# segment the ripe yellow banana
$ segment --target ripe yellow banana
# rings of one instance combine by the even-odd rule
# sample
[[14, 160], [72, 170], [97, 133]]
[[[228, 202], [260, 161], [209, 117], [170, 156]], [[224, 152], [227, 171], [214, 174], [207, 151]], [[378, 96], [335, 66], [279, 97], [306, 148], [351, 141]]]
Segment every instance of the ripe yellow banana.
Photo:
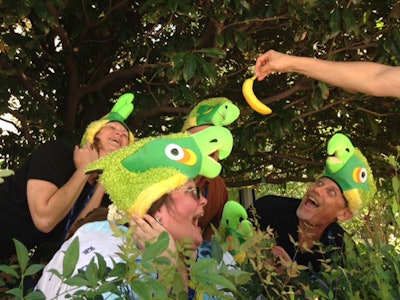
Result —
[[253, 86], [254, 80], [258, 77], [254, 76], [245, 80], [242, 86], [242, 92], [245, 99], [251, 108], [255, 111], [261, 114], [266, 115], [272, 113], [272, 110], [258, 99], [255, 95], [253, 90]]

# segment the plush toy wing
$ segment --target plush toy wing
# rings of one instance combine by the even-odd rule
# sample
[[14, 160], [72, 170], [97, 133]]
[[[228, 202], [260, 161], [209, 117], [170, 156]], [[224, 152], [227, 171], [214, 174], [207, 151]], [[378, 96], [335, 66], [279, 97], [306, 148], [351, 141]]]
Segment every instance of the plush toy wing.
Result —
[[238, 107], [234, 104], [228, 98], [222, 97], [218, 97], [216, 98], [212, 98], [201, 101], [200, 103], [196, 105], [188, 116], [182, 129], [184, 131], [192, 127], [203, 125], [228, 126], [239, 117], [240, 111]]
[[233, 145], [233, 139], [229, 129], [214, 126], [195, 134], [183, 133], [173, 134], [158, 138], [149, 138], [137, 141], [133, 144], [113, 152], [88, 166], [86, 173], [97, 172], [101, 173], [99, 180], [116, 206], [121, 210], [142, 215], [148, 210], [152, 203], [163, 195], [184, 184], [189, 178], [194, 179], [198, 174], [211, 178], [215, 177], [221, 172], [221, 164], [208, 156], [216, 151], [229, 155]]
[[376, 192], [376, 187], [373, 179], [372, 172], [365, 157], [363, 155], [358, 149], [354, 147], [352, 143], [348, 137], [340, 133], [333, 136], [328, 142], [327, 151], [329, 156], [326, 161], [326, 168], [323, 176], [333, 179], [341, 188], [350, 208], [354, 212], [358, 212], [362, 206], [362, 199], [367, 200]]

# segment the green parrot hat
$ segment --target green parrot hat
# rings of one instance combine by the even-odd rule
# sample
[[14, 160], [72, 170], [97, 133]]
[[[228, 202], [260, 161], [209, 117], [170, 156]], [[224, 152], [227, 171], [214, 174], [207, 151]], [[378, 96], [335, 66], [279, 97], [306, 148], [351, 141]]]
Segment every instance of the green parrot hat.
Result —
[[222, 168], [221, 164], [208, 156], [218, 150], [220, 160], [228, 157], [233, 147], [233, 138], [231, 133], [226, 127], [214, 126], [194, 134], [186, 133], [177, 133], [156, 137], [151, 137], [137, 140], [132, 144], [111, 153], [97, 160], [88, 166], [86, 170], [87, 174], [94, 172], [100, 173], [99, 180], [113, 203], [119, 211], [142, 216], [146, 213], [153, 203], [166, 194], [183, 185], [189, 180], [201, 175], [211, 178], [218, 176]]
[[107, 123], [112, 122], [118, 122], [122, 124], [126, 128], [129, 133], [129, 142], [130, 144], [134, 142], [134, 137], [132, 133], [128, 127], [124, 122], [132, 112], [134, 110], [134, 106], [132, 102], [135, 96], [131, 93], [126, 93], [119, 97], [117, 101], [109, 113], [100, 119], [92, 122], [88, 125], [84, 134], [81, 140], [81, 147], [88, 143], [93, 143], [96, 135]]
[[327, 147], [328, 158], [326, 160], [326, 166], [322, 177], [326, 177], [331, 179], [337, 183], [341, 189], [349, 207], [353, 214], [356, 215], [367, 202], [373, 197], [376, 192], [376, 187], [370, 167], [367, 160], [359, 149], [355, 148], [350, 140], [345, 134], [338, 133], [333, 135], [329, 141]]
[[236, 120], [240, 116], [240, 111], [238, 107], [234, 104], [228, 98], [222, 97], [216, 97], [207, 99], [200, 102], [194, 107], [187, 117], [185, 121], [181, 131], [183, 132], [193, 127], [204, 125], [226, 126], [230, 124]]

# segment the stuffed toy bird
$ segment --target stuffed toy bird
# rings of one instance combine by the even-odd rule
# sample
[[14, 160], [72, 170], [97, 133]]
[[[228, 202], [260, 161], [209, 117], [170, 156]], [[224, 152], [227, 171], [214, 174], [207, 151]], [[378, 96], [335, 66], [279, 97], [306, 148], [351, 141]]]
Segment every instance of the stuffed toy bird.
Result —
[[218, 126], [213, 126], [195, 134], [183, 133], [172, 134], [156, 138], [151, 137], [137, 141], [133, 144], [120, 149], [95, 161], [87, 167], [86, 173], [97, 172], [101, 174], [99, 180], [115, 205], [119, 210], [142, 216], [146, 213], [154, 201], [199, 175], [211, 178], [218, 176], [222, 168], [220, 163], [208, 156], [218, 150], [219, 159], [224, 159], [230, 154], [233, 144], [233, 137], [228, 129]]
[[371, 170], [366, 159], [359, 149], [355, 148], [349, 138], [343, 134], [337, 133], [328, 141], [327, 150], [328, 157], [326, 160], [326, 167], [322, 176], [327, 177], [335, 181], [340, 187], [351, 211], [355, 214], [359, 212], [363, 205], [372, 198], [376, 191], [376, 187]]
[[217, 97], [204, 100], [198, 103], [192, 110], [189, 114], [185, 122], [181, 131], [183, 132], [193, 127], [204, 125], [226, 126], [230, 124], [238, 118], [240, 111], [238, 107], [234, 104], [228, 98], [222, 97]]
[[129, 134], [129, 144], [133, 143], [134, 137], [132, 133], [128, 127], [124, 122], [132, 112], [134, 110], [134, 106], [132, 103], [134, 96], [132, 93], [126, 93], [119, 97], [109, 114], [106, 115], [100, 119], [92, 122], [88, 125], [86, 130], [81, 140], [81, 147], [88, 143], [93, 144], [95, 136], [101, 129], [106, 124], [110, 122], [119, 122], [128, 130]]
[[248, 219], [248, 215], [246, 210], [238, 201], [230, 200], [225, 203], [221, 220], [220, 226], [220, 230], [222, 234], [226, 236], [226, 240], [228, 241], [229, 245], [228, 251], [230, 251], [234, 256], [236, 253], [235, 248], [233, 244], [233, 239], [238, 238], [239, 243], [243, 243], [245, 240], [253, 235], [253, 228], [251, 223]]

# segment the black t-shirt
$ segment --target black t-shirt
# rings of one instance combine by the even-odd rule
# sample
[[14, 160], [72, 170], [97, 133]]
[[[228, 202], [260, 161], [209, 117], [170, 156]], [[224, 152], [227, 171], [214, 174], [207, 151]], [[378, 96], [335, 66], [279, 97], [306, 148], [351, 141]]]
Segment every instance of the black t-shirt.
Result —
[[[63, 186], [70, 178], [76, 170], [73, 162], [74, 145], [62, 140], [46, 142], [33, 154], [21, 168], [16, 171], [14, 176], [6, 177], [4, 183], [0, 185], [0, 258], [6, 258], [15, 253], [14, 244], [12, 240], [14, 238], [20, 241], [29, 249], [43, 242], [52, 241], [61, 241], [62, 236], [68, 215], [49, 233], [44, 233], [38, 230], [34, 225], [29, 210], [26, 193], [27, 181], [30, 179], [39, 179], [51, 182], [59, 188]], [[87, 196], [94, 188], [87, 182], [77, 201], [78, 211]], [[104, 197], [102, 205], [108, 205], [109, 201], [108, 197]]]
[[[269, 226], [273, 229], [276, 239], [278, 245], [284, 248], [290, 257], [299, 264], [312, 267], [317, 272], [320, 267], [319, 259], [326, 259], [332, 252], [320, 253], [318, 245], [313, 248], [313, 253], [307, 252], [302, 253], [290, 240], [290, 235], [294, 241], [298, 242], [298, 225], [299, 221], [297, 216], [296, 211], [301, 201], [300, 199], [284, 197], [272, 195], [268, 195], [260, 198], [253, 203], [256, 210], [258, 221], [260, 225], [260, 229], [265, 230]], [[325, 246], [331, 246], [339, 250], [344, 248], [344, 240], [343, 242], [344, 231], [340, 225], [336, 223], [331, 223], [326, 229], [321, 237], [320, 242]], [[251, 209], [248, 210], [250, 218], [254, 218]]]

